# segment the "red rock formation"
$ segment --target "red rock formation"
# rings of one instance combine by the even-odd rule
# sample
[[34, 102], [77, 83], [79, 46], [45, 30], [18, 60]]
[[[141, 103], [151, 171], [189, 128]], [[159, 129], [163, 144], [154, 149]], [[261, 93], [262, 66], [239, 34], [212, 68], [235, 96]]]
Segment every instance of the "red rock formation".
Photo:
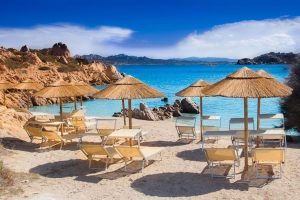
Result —
[[[89, 63], [80, 62], [70, 56], [70, 53], [65, 44], [57, 43], [50, 49], [35, 50], [33, 49], [28, 52], [21, 52], [14, 49], [10, 49], [0, 48], [0, 80], [7, 80], [13, 83], [18, 83], [29, 78], [38, 81], [44, 85], [48, 85], [60, 78], [77, 81], [83, 81], [87, 83], [94, 84], [111, 83], [123, 77], [117, 70], [115, 66], [107, 65], [98, 62], [89, 64]], [[10, 90], [9, 92], [6, 92], [6, 105], [9, 107], [29, 107], [33, 105], [42, 105], [56, 103], [57, 99], [46, 99], [31, 97], [31, 92]], [[0, 105], [3, 104], [3, 98], [2, 91], [0, 91]], [[49, 51], [53, 53], [58, 56], [50, 55]], [[59, 61], [58, 58], [62, 58], [64, 59]], [[70, 64], [66, 64], [67, 61]]]

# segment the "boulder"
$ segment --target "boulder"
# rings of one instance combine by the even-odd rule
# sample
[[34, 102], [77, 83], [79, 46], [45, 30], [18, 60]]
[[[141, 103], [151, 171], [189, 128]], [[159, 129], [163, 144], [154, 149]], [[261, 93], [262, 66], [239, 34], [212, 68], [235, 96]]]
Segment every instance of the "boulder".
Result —
[[21, 47], [20, 51], [23, 52], [29, 52], [30, 50], [27, 45], [25, 45]]
[[132, 117], [138, 119], [146, 120], [151, 121], [155, 121], [159, 120], [158, 116], [149, 108], [145, 105], [142, 102], [140, 105], [140, 109], [134, 109], [132, 112]]
[[56, 56], [62, 56], [66, 58], [71, 57], [71, 54], [66, 44], [64, 44], [60, 42], [59, 43], [55, 43], [50, 51], [50, 54]]
[[181, 104], [181, 108], [183, 113], [199, 113], [199, 110], [197, 105], [189, 98], [184, 98], [183, 100], [182, 98]]
[[178, 117], [182, 116], [182, 114], [179, 109], [180, 108], [175, 108], [175, 109], [172, 113], [173, 117]]

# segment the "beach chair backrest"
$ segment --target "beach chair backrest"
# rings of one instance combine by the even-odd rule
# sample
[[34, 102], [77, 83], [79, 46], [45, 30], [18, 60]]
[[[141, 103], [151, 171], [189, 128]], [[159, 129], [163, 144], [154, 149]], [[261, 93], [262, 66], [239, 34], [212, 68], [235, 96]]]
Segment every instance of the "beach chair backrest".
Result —
[[267, 162], [274, 163], [284, 163], [285, 161], [285, 152], [284, 148], [257, 148], [253, 150], [253, 161], [259, 163]]
[[46, 140], [53, 141], [62, 141], [62, 139], [56, 131], [54, 131], [42, 130], [42, 135], [46, 138], [48, 139]]
[[177, 117], [176, 120], [175, 126], [182, 126], [195, 127], [196, 119], [195, 117]]
[[34, 137], [40, 137], [42, 136], [41, 132], [43, 130], [39, 127], [35, 127], [30, 125], [26, 125], [24, 128], [28, 134], [29, 136]]
[[110, 135], [114, 130], [115, 132], [115, 129], [103, 128], [99, 129], [98, 128], [98, 132], [100, 136], [106, 136]]
[[80, 145], [80, 148], [83, 153], [87, 156], [94, 155], [107, 155], [107, 152], [104, 147], [99, 144], [84, 144]]
[[178, 126], [176, 127], [178, 132], [181, 134], [191, 134], [195, 132], [195, 128], [190, 126]]
[[78, 130], [86, 130], [86, 126], [84, 117], [74, 117], [70, 119], [72, 125]]
[[136, 157], [140, 158], [138, 157], [143, 157], [143, 156], [138, 147], [122, 146], [117, 146], [119, 147], [115, 147], [118, 152], [124, 157], [127, 158]]
[[235, 149], [229, 148], [208, 148], [206, 149], [205, 149], [207, 160], [212, 161], [227, 161], [231, 160], [233, 161], [237, 160], [237, 157]]

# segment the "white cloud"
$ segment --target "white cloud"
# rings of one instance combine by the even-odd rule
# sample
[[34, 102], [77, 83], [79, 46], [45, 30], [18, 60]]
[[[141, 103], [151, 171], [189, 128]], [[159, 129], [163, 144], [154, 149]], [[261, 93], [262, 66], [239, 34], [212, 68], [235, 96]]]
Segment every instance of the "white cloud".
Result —
[[290, 52], [299, 52], [300, 48], [300, 17], [290, 19], [272, 19], [256, 21], [255, 20], [232, 23], [216, 26], [205, 32], [200, 33], [196, 32], [190, 34], [173, 45], [160, 47], [142, 48], [124, 47], [121, 43], [133, 36], [133, 31], [129, 29], [116, 27], [103, 27], [90, 29], [78, 26], [70, 25], [59, 25], [41, 26], [30, 29], [8, 29], [0, 28], [0, 45], [19, 48], [23, 44], [27, 44], [31, 47], [36, 48], [42, 48], [50, 46], [56, 42], [61, 41], [67, 44], [71, 50], [73, 54], [80, 54], [97, 53], [103, 55], [108, 55], [121, 53], [125, 53], [130, 55], [145, 56], [160, 58], [189, 57], [191, 56], [204, 57], [227, 57], [231, 58], [252, 57], [271, 51]]
[[60, 25], [38, 26], [38, 27], [22, 29], [12, 28], [0, 28], [0, 45], [7, 47], [11, 47], [18, 48], [26, 43], [30, 48], [42, 48], [51, 47], [54, 43], [58, 42], [62, 42], [67, 44], [73, 54], [84, 54], [98, 52], [104, 52], [108, 50], [113, 51], [115, 50], [113, 46], [129, 38], [133, 32], [132, 30], [123, 28], [115, 27], [102, 26], [102, 27], [90, 29], [79, 26], [65, 24]]

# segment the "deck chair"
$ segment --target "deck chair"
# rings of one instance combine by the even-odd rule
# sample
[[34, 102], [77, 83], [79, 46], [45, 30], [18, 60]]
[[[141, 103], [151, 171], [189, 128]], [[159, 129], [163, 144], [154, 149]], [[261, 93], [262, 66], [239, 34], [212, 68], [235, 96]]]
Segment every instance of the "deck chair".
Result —
[[50, 148], [55, 146], [60, 145], [60, 150], [64, 144], [64, 140], [63, 139], [60, 135], [60, 133], [56, 131], [42, 130], [41, 132], [43, 136], [44, 140], [44, 142], [40, 144], [41, 149], [42, 148], [45, 147]]
[[88, 158], [89, 162], [89, 168], [91, 168], [92, 162], [92, 160], [97, 160], [104, 161], [106, 165], [105, 167], [107, 170], [109, 162], [115, 159], [121, 159], [121, 158], [117, 151], [112, 147], [105, 147], [100, 144], [94, 143], [92, 144], [82, 144], [80, 145], [80, 149], [87, 158]]
[[[205, 151], [205, 153], [207, 161], [210, 174], [212, 178], [217, 177], [231, 177], [235, 178], [236, 172], [236, 166], [239, 166], [239, 156], [237, 151], [233, 148], [206, 148]], [[234, 170], [233, 174], [227, 175], [228, 176], [217, 175], [213, 174], [212, 170], [214, 166], [219, 166], [222, 164], [232, 164], [233, 166], [233, 170]]]
[[145, 164], [147, 165], [150, 158], [158, 154], [160, 154], [160, 158], [161, 156], [161, 151], [165, 148], [159, 147], [147, 147], [129, 146], [117, 146], [116, 149], [118, 151], [125, 162], [125, 170], [127, 170], [127, 162], [133, 159], [142, 160], [142, 169], [141, 171], [142, 173], [145, 166]]
[[175, 127], [176, 125], [176, 131], [177, 129], [178, 136], [180, 139], [184, 137], [188, 137], [187, 138], [191, 137], [195, 139], [196, 137], [196, 132], [195, 128], [196, 118], [194, 117], [177, 117]]
[[41, 134], [42, 129], [41, 127], [33, 126], [30, 124], [26, 124], [24, 127], [24, 128], [28, 135], [30, 139], [30, 142], [33, 142], [34, 139], [37, 139], [42, 141], [42, 143], [44, 138], [42, 134], [42, 132]]
[[284, 164], [285, 160], [285, 149], [283, 148], [255, 148], [257, 149], [253, 149], [253, 155], [252, 160], [256, 170], [256, 178], [264, 178], [262, 179], [268, 178], [272, 178], [274, 177], [266, 176], [260, 176], [259, 173], [259, 169], [258, 169], [260, 165], [272, 165], [272, 167], [277, 166], [279, 165], [280, 169], [279, 175], [276, 177], [273, 178], [281, 178], [282, 176], [282, 164]]

